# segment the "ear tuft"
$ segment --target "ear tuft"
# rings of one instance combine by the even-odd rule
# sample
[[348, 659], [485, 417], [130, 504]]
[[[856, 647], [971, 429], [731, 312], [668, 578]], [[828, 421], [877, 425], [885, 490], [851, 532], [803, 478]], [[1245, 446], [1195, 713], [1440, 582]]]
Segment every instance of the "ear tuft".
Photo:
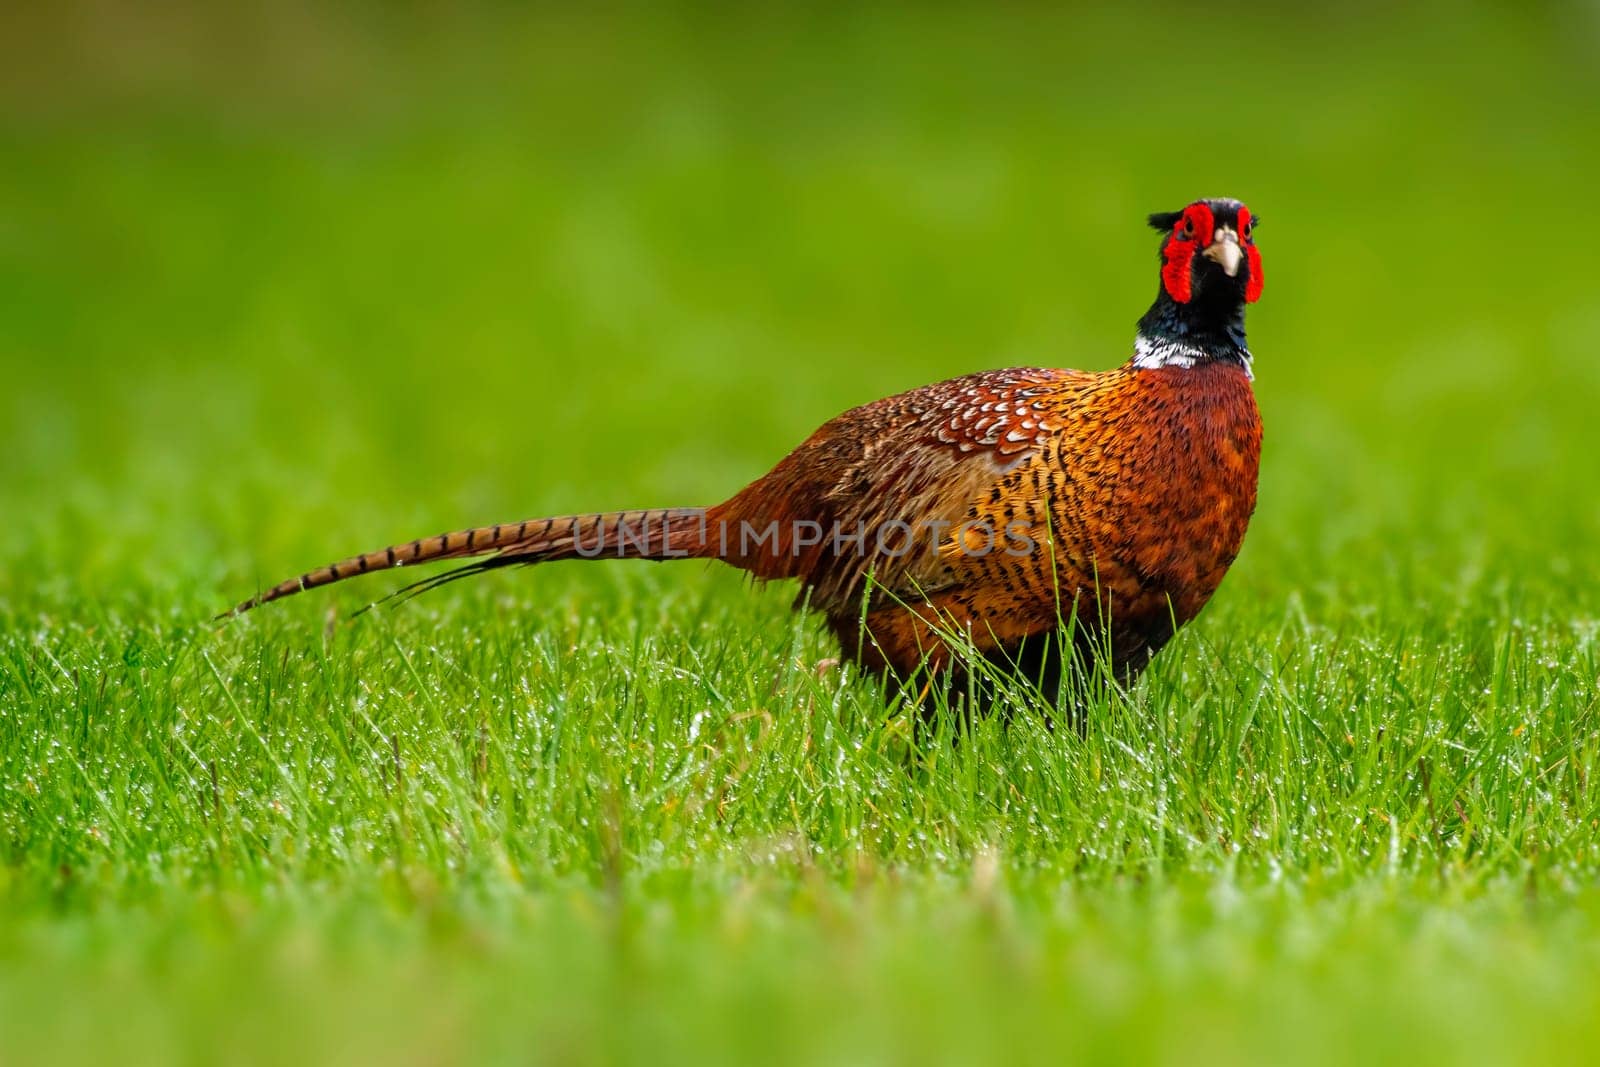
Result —
[[1170, 231], [1183, 216], [1183, 211], [1161, 213], [1153, 213], [1148, 216], [1148, 223], [1152, 229], [1163, 232]]

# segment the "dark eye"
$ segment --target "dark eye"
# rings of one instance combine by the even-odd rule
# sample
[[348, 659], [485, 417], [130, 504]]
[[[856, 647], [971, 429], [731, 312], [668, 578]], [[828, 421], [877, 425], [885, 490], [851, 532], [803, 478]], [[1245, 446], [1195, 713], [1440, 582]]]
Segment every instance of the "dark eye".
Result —
[[1182, 236], [1186, 239], [1191, 239], [1194, 235], [1194, 223], [1192, 218], [1186, 216], [1183, 221], [1183, 225]]

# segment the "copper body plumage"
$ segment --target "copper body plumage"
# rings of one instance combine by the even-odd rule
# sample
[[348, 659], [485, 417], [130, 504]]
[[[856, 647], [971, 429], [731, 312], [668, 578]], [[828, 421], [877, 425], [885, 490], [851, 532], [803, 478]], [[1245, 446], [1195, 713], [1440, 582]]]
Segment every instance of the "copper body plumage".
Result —
[[1059, 681], [1063, 650], [1103, 660], [1127, 681], [1210, 599], [1241, 548], [1256, 497], [1261, 431], [1243, 325], [1243, 306], [1261, 292], [1261, 265], [1252, 234], [1258, 219], [1235, 200], [1207, 200], [1150, 221], [1163, 232], [1160, 289], [1140, 324], [1133, 359], [1105, 373], [1029, 368], [985, 372], [940, 382], [850, 410], [825, 424], [763, 477], [715, 507], [539, 519], [443, 534], [357, 556], [280, 583], [235, 611], [369, 571], [438, 560], [483, 557], [468, 567], [415, 583], [422, 589], [482, 570], [570, 558], [717, 558], [764, 579], [799, 579], [801, 603], [824, 614], [846, 657], [894, 678], [965, 678], [974, 651], [996, 666], [1049, 685]]

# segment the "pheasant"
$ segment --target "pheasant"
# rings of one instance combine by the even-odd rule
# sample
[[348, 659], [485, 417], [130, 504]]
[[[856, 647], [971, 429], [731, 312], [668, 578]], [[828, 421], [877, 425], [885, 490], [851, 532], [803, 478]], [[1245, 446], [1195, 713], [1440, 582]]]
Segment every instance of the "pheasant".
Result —
[[[486, 570], [572, 558], [719, 559], [764, 580], [799, 579], [798, 606], [821, 611], [847, 659], [894, 680], [1021, 674], [1036, 685], [1059, 685], [1064, 662], [1099, 662], [1127, 683], [1209, 601], [1240, 549], [1256, 500], [1261, 430], [1244, 327], [1244, 306], [1258, 299], [1264, 283], [1252, 212], [1236, 199], [1204, 199], [1148, 220], [1162, 235], [1158, 292], [1139, 324], [1132, 357], [1119, 368], [1097, 373], [1041, 368], [995, 370], [954, 378], [854, 408], [826, 423], [765, 475], [717, 506], [542, 518], [440, 534], [344, 559], [272, 586], [228, 614], [368, 572], [473, 556], [475, 562], [406, 586], [409, 595]], [[975, 656], [997, 669], [977, 673]]]

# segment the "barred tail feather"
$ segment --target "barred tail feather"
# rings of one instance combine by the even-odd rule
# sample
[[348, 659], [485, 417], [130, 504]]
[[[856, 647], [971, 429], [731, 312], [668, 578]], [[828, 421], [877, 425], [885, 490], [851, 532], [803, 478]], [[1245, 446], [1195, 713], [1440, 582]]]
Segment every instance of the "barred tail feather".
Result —
[[367, 573], [448, 560], [489, 556], [475, 565], [412, 584], [401, 591], [421, 592], [447, 580], [499, 567], [574, 558], [670, 559], [704, 557], [708, 543], [704, 509], [660, 509], [554, 517], [443, 533], [353, 556], [280, 582], [218, 617], [238, 615], [269, 602]]

